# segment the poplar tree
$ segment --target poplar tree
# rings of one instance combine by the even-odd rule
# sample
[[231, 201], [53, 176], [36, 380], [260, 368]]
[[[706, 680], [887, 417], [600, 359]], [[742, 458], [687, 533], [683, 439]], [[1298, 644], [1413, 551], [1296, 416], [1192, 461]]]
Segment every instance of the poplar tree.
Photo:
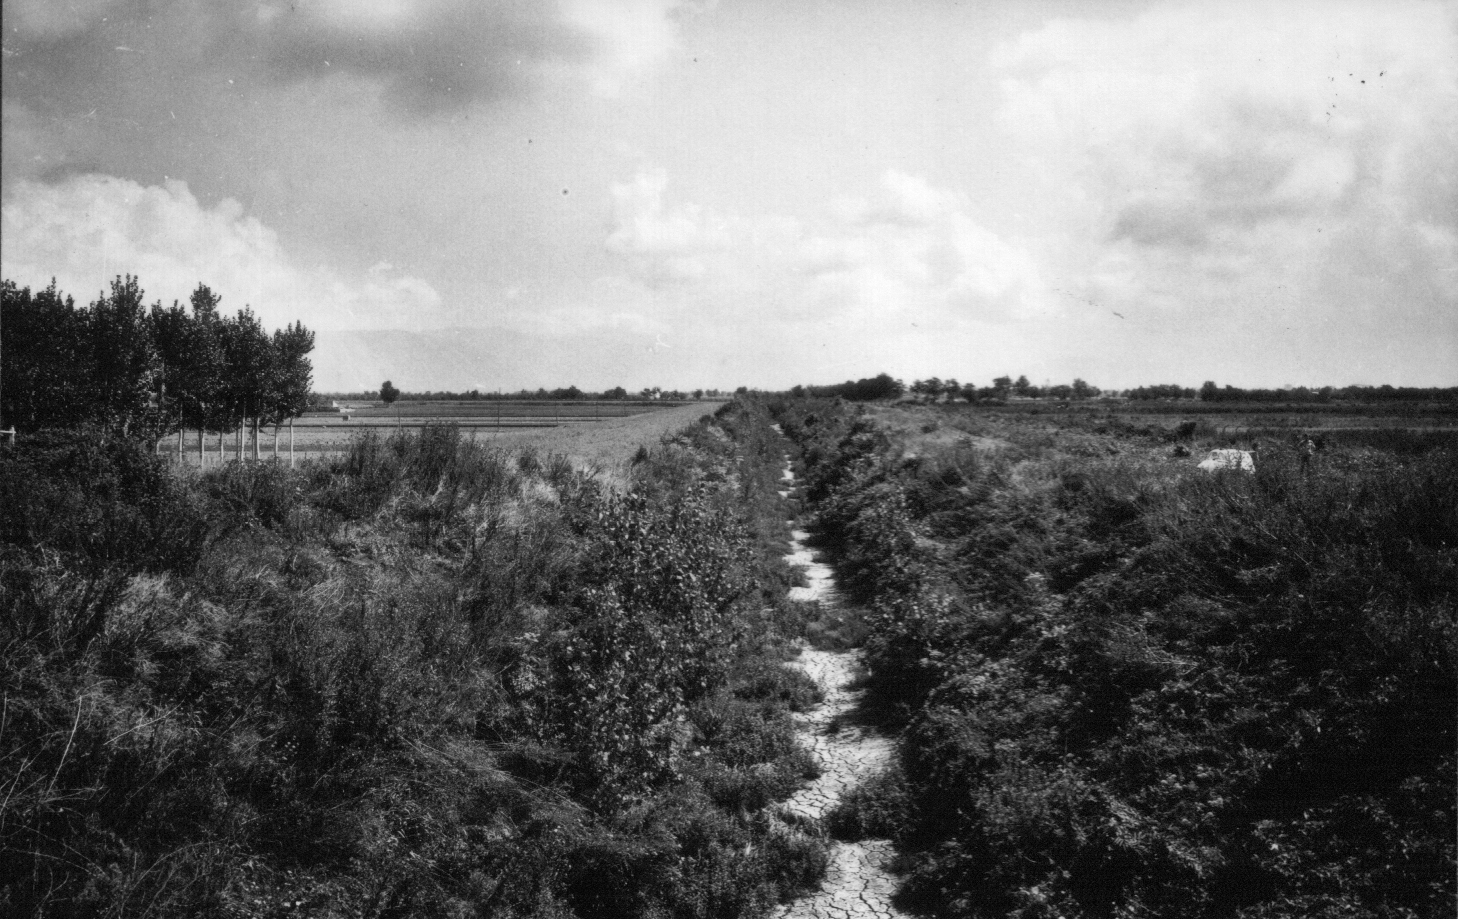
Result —
[[251, 420], [255, 459], [260, 422], [276, 425], [305, 411], [313, 378], [310, 358], [315, 334], [298, 322], [269, 334], [248, 307], [229, 318], [218, 313], [221, 298], [203, 283], [190, 295], [191, 312], [182, 305], [143, 307], [143, 292], [135, 276], [115, 277], [109, 289], [84, 309], [57, 292], [54, 282], [38, 295], [9, 281], [0, 282], [0, 324], [4, 337], [0, 374], [0, 418], [24, 432], [96, 423], [125, 436], [156, 439], [177, 432], [180, 454], [184, 429], [197, 429], [200, 455], [205, 431], [223, 432], [238, 429], [241, 458], [243, 424]]
[[155, 414], [156, 404], [154, 396], [161, 371], [161, 363], [142, 301], [143, 294], [137, 279], [129, 274], [112, 280], [110, 297], [104, 295], [92, 304], [88, 316], [86, 341], [92, 370], [86, 397], [94, 407], [95, 417], [104, 425], [115, 429], [125, 436], [140, 432], [139, 428]]
[[278, 452], [278, 425], [301, 415], [307, 410], [312, 383], [312, 366], [308, 356], [314, 348], [315, 334], [298, 322], [273, 333], [271, 348], [273, 360], [264, 400], [266, 423], [274, 426], [274, 457]]

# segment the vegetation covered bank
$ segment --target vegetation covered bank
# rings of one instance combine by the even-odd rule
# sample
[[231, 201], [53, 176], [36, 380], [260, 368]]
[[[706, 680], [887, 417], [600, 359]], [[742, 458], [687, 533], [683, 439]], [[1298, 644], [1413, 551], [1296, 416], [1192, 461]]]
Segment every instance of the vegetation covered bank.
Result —
[[1423, 917], [1452, 915], [1455, 907], [1455, 727], [1458, 723], [1458, 454], [1450, 437], [1334, 437], [1314, 459], [1287, 443], [1262, 451], [1255, 473], [1202, 474], [1173, 451], [1160, 429], [1074, 418], [1057, 428], [1038, 418], [925, 407], [858, 409], [827, 400], [789, 399], [776, 408], [784, 430], [800, 443], [818, 524], [837, 554], [841, 586], [873, 612], [866, 652], [872, 686], [905, 718], [897, 768], [862, 791], [838, 817], [843, 832], [894, 836], [914, 867], [900, 895], [906, 906], [937, 915], [1004, 917]]
[[0, 913], [21, 916], [755, 916], [815, 880], [825, 865], [822, 843], [766, 815], [765, 805], [788, 794], [814, 767], [794, 741], [788, 712], [814, 703], [815, 688], [778, 663], [798, 625], [782, 604], [790, 576], [780, 561], [785, 513], [775, 490], [784, 451], [761, 408], [741, 400], [637, 455], [628, 492], [613, 492], [554, 457], [494, 451], [443, 425], [387, 439], [362, 437], [341, 460], [290, 471], [271, 464], [235, 464], [191, 478], [173, 475], [142, 445], [114, 434], [31, 437], [0, 456]]

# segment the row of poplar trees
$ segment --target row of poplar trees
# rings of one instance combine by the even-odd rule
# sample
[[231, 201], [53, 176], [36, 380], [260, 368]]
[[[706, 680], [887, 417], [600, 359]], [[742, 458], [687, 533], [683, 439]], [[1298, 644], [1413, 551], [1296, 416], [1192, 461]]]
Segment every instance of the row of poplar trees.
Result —
[[203, 453], [205, 432], [217, 434], [220, 454], [225, 433], [236, 432], [240, 459], [245, 431], [251, 433], [253, 458], [257, 458], [260, 425], [274, 425], [276, 455], [278, 425], [305, 412], [311, 388], [314, 333], [298, 323], [268, 333], [250, 308], [229, 316], [219, 312], [221, 297], [201, 283], [191, 295], [189, 305], [156, 303], [146, 308], [138, 279], [129, 275], [112, 280], [110, 293], [83, 307], [56, 290], [55, 282], [37, 294], [8, 280], [0, 282], [3, 301], [0, 329], [0, 419], [22, 434], [49, 428], [95, 426], [156, 443], [175, 432], [179, 455], [183, 448], [183, 431], [196, 431], [199, 455]]

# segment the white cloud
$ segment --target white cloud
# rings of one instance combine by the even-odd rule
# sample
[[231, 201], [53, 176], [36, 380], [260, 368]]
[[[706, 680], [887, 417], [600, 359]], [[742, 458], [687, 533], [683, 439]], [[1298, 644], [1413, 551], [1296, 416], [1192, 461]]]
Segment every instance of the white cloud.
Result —
[[665, 56], [678, 47], [678, 30], [673, 14], [683, 5], [677, 0], [567, 0], [564, 9], [565, 19], [592, 36], [598, 52], [586, 69], [590, 86], [595, 95], [609, 98], [618, 96], [633, 79], [652, 71]]
[[808, 227], [794, 219], [776, 215], [749, 217], [713, 214], [693, 204], [666, 205], [667, 177], [660, 171], [640, 172], [633, 181], [613, 186], [614, 218], [606, 248], [625, 259], [636, 277], [653, 288], [671, 281], [694, 292], [684, 300], [707, 305], [733, 305], [733, 317], [764, 316], [780, 321], [832, 321], [864, 328], [893, 317], [914, 317], [929, 327], [1008, 320], [1043, 299], [1037, 268], [1028, 254], [970, 218], [966, 197], [900, 171], [889, 170], [869, 195], [830, 201], [823, 218]]
[[823, 300], [836, 296], [886, 314], [920, 315], [931, 325], [971, 321], [1000, 321], [1016, 317], [1025, 309], [1044, 302], [1037, 266], [1027, 252], [978, 223], [968, 214], [969, 204], [962, 195], [933, 186], [924, 179], [892, 169], [883, 175], [877, 194], [867, 200], [838, 203], [834, 210], [836, 218], [824, 235], [810, 239], [804, 247], [806, 263]]
[[640, 171], [631, 182], [615, 184], [610, 188], [613, 205], [612, 229], [606, 241], [608, 252], [627, 258], [641, 278], [655, 284], [692, 280], [703, 277], [706, 271], [704, 256], [729, 244], [728, 232], [721, 219], [706, 214], [694, 204], [668, 209], [662, 201], [668, 178], [662, 171]]
[[[1053, 275], [1095, 301], [1195, 313], [1221, 312], [1249, 332], [1280, 310], [1293, 309], [1316, 324], [1362, 326], [1377, 314], [1414, 323], [1413, 335], [1458, 334], [1453, 315], [1458, 299], [1458, 276], [1442, 267], [1458, 265], [1458, 52], [1453, 8], [1434, 4], [1163, 4], [1129, 21], [1057, 20], [999, 49], [992, 63], [1003, 74], [1000, 125], [1015, 141], [1014, 152], [1038, 160], [1043, 176], [1042, 202], [1061, 222], [1061, 234], [1050, 234], [1039, 256]], [[1333, 348], [1331, 367], [1341, 368], [1362, 335], [1356, 331], [1351, 342]], [[1382, 266], [1407, 265], [1406, 275]]]
[[226, 198], [210, 209], [200, 204], [182, 181], [168, 181], [158, 188], [103, 175], [82, 175], [51, 185], [32, 182], [17, 183], [0, 210], [4, 241], [0, 262], [5, 277], [23, 285], [42, 287], [54, 276], [61, 290], [84, 302], [96, 296], [114, 275], [131, 273], [139, 278], [150, 299], [185, 300], [198, 283], [205, 283], [224, 296], [224, 308], [231, 311], [248, 304], [273, 326], [299, 320], [316, 329], [427, 328], [441, 324], [441, 297], [427, 281], [400, 273], [383, 261], [363, 273], [349, 274], [323, 266], [301, 267], [288, 257], [274, 231], [245, 213], [238, 202]]

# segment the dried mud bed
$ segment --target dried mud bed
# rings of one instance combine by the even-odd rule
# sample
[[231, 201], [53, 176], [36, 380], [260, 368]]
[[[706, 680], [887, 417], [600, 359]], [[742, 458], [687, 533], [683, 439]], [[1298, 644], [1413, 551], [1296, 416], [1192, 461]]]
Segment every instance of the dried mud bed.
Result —
[[[820, 822], [841, 800], [847, 791], [883, 770], [893, 753], [891, 740], [856, 720], [861, 691], [853, 688], [859, 663], [859, 651], [824, 651], [806, 648], [792, 665], [802, 668], [825, 692], [824, 702], [811, 712], [797, 717], [797, 730], [802, 743], [813, 752], [822, 770], [819, 777], [780, 806], [793, 820]], [[894, 855], [890, 840], [869, 840], [851, 843], [833, 842], [828, 870], [819, 891], [780, 908], [775, 919], [889, 919], [905, 915], [890, 905], [897, 881], [890, 868]], [[784, 557], [791, 564], [804, 568], [808, 586], [791, 589], [790, 599], [837, 604], [833, 573], [805, 543], [807, 532], [792, 530], [791, 552]], [[792, 489], [795, 480], [786, 460], [785, 484]]]

